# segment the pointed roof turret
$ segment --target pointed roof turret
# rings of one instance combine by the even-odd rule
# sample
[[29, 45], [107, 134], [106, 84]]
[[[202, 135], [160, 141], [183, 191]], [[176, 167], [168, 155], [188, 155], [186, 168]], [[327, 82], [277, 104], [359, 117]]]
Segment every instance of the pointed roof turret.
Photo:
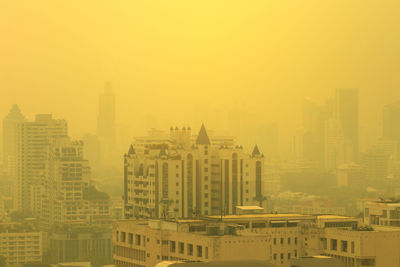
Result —
[[10, 110], [7, 116], [6, 115], [6, 119], [18, 120], [22, 121], [26, 119], [25, 118], [18, 106], [17, 104], [14, 104]]
[[164, 148], [163, 146], [160, 150], [159, 155], [159, 157], [168, 156], [166, 152], [165, 146]]
[[255, 145], [255, 146], [252, 153], [252, 157], [258, 156], [262, 155], [261, 154], [257, 145]]
[[202, 124], [201, 128], [198, 135], [196, 142], [197, 145], [211, 145], [210, 140], [207, 134], [204, 124]]
[[136, 154], [135, 150], [133, 146], [134, 145], [131, 145], [128, 152], [128, 155], [131, 155]]

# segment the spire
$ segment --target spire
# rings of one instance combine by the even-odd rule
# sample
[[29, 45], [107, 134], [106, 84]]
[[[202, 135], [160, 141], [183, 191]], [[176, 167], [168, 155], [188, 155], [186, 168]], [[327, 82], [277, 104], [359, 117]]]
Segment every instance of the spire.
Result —
[[7, 119], [18, 120], [25, 120], [25, 118], [21, 111], [20, 110], [17, 104], [14, 104], [10, 110], [8, 115], [6, 117]]
[[197, 145], [211, 145], [210, 140], [207, 134], [204, 124], [202, 124], [201, 128], [198, 135], [196, 142]]
[[252, 153], [252, 157], [259, 156], [261, 155], [259, 154], [261, 154], [257, 145], [255, 145], [255, 146]]
[[135, 150], [133, 146], [134, 145], [131, 145], [128, 152], [128, 155], [131, 155], [136, 154]]

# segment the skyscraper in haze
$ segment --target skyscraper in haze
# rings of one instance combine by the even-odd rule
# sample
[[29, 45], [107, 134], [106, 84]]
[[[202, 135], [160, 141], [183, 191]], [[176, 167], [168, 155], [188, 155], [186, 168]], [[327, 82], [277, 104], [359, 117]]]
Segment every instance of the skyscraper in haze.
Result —
[[21, 112], [18, 105], [14, 104], [10, 110], [8, 115], [3, 119], [3, 167], [7, 169], [7, 173], [12, 176], [14, 175], [16, 155], [17, 151], [16, 143], [17, 141], [17, 134], [18, 124], [19, 124], [25, 121], [25, 118]]
[[383, 110], [383, 137], [390, 140], [396, 141], [400, 141], [400, 101], [396, 102], [385, 106]]
[[346, 151], [352, 150], [352, 159], [349, 158], [345, 159], [345, 162], [356, 161], [358, 158], [359, 148], [358, 150], [359, 128], [359, 116], [358, 93], [358, 89], [354, 88], [336, 89], [335, 100], [335, 106], [336, 118], [340, 121], [342, 128], [345, 147]]
[[103, 157], [108, 157], [114, 155], [116, 141], [115, 140], [116, 133], [115, 112], [115, 96], [111, 87], [111, 83], [107, 83], [105, 89], [104, 93], [100, 94], [99, 99], [99, 109], [98, 118], [97, 133], [100, 140], [101, 146], [101, 153]]
[[67, 136], [67, 122], [64, 120], [57, 120], [53, 119], [51, 114], [38, 114], [33, 122], [28, 121], [17, 124], [16, 145], [16, 160], [15, 169], [16, 177], [14, 189], [14, 207], [19, 210], [28, 210], [32, 212], [36, 215], [41, 213], [43, 189], [43, 184], [47, 174], [46, 163], [49, 145], [52, 139]]

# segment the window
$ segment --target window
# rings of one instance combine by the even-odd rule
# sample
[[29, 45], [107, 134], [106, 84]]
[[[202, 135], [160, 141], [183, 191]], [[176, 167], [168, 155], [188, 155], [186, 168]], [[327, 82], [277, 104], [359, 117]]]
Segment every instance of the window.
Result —
[[197, 246], [197, 257], [202, 257], [202, 246]]
[[328, 239], [324, 238], [319, 239], [321, 240], [321, 244], [322, 248], [326, 250], [327, 248], [327, 240]]
[[206, 191], [208, 189], [208, 185], [205, 185], [204, 188]]
[[208, 247], [205, 247], [205, 259], [208, 259]]
[[280, 255], [280, 259], [283, 260], [284, 258], [284, 254], [282, 252]]
[[288, 253], [288, 259], [291, 259], [291, 253]]
[[382, 217], [383, 218], [387, 218], [387, 210], [383, 210]]
[[297, 257], [297, 250], [294, 250], [294, 256]]
[[273, 240], [273, 244], [276, 245], [276, 241], [277, 241], [275, 237]]
[[375, 266], [375, 259], [362, 259], [361, 261], [361, 265], [364, 266]]
[[331, 239], [330, 242], [330, 249], [336, 251], [337, 249], [337, 240], [335, 239]]
[[281, 238], [280, 240], [280, 244], [283, 245], [284, 243], [284, 238]]
[[128, 242], [129, 244], [133, 244], [133, 235], [134, 234], [130, 233], [128, 235]]
[[208, 198], [208, 193], [205, 193], [204, 196], [206, 198]]
[[341, 240], [341, 251], [343, 252], [347, 252], [348, 250], [348, 242], [343, 240]]
[[183, 242], [179, 242], [179, 252], [180, 254], [184, 254], [184, 243]]
[[175, 252], [176, 250], [176, 242], [174, 241], [170, 241], [170, 252]]
[[351, 243], [351, 253], [355, 253], [355, 244], [353, 240]]
[[187, 251], [188, 249], [187, 253], [189, 256], [193, 256], [193, 244], [188, 244], [187, 247]]
[[291, 243], [291, 238], [289, 236], [288, 241], [288, 245], [292, 244]]
[[126, 242], [126, 232], [121, 232], [121, 242]]
[[298, 241], [297, 237], [294, 238], [294, 242], [297, 246]]
[[139, 246], [141, 245], [141, 236], [139, 235], [135, 235], [135, 244]]
[[277, 254], [275, 252], [273, 255], [273, 259], [276, 260], [277, 258]]
[[208, 181], [208, 176], [204, 176], [204, 180], [207, 181]]
[[168, 245], [169, 244], [168, 240], [162, 240], [162, 245]]

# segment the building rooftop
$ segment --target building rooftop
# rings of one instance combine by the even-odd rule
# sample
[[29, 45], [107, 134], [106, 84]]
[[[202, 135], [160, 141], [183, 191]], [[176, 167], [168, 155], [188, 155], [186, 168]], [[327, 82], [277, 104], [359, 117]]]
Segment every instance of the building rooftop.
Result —
[[[297, 214], [293, 214], [287, 213], [289, 214], [253, 214], [233, 215], [226, 215], [222, 216], [222, 219], [228, 219], [226, 220], [235, 219], [239, 220], [242, 219], [291, 219], [296, 218], [311, 219], [316, 217], [311, 215]], [[221, 219], [221, 216], [208, 216], [205, 218], [217, 219]]]
[[163, 262], [159, 263], [154, 267], [168, 267], [166, 266], [173, 267], [226, 267], [244, 267], [242, 266], [251, 267], [274, 267], [275, 265], [265, 261], [249, 260], [244, 260], [242, 261], [222, 261], [200, 262]]

